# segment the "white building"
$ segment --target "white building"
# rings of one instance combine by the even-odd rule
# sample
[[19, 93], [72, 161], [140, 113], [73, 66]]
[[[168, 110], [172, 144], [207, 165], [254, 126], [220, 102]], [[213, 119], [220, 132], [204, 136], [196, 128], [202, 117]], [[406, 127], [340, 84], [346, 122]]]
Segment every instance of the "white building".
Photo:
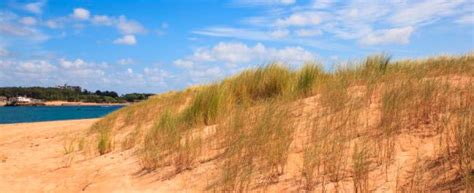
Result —
[[32, 99], [31, 98], [19, 96], [20, 97], [16, 97], [16, 102], [24, 103], [28, 103], [32, 102]]

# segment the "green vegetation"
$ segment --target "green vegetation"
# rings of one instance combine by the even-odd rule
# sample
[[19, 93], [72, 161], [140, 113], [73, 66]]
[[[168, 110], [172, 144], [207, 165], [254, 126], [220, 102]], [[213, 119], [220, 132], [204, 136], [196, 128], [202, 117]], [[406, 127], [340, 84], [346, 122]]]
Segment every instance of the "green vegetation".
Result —
[[296, 90], [300, 92], [305, 96], [309, 96], [313, 94], [314, 84], [316, 83], [316, 79], [323, 75], [324, 74], [321, 68], [320, 67], [313, 64], [305, 64], [301, 69], [299, 73], [297, 82], [296, 86]]
[[[394, 155], [397, 138], [402, 134], [420, 138], [440, 135], [441, 156], [448, 155], [454, 159], [446, 161], [440, 169], [444, 173], [455, 171], [462, 180], [460, 189], [472, 190], [472, 169], [474, 132], [472, 121], [474, 105], [473, 101], [474, 54], [461, 56], [440, 57], [418, 60], [390, 61], [390, 57], [383, 55], [373, 56], [352, 66], [328, 72], [313, 64], [307, 64], [298, 70], [291, 70], [283, 65], [273, 64], [242, 72], [219, 83], [191, 88], [181, 92], [172, 92], [151, 97], [147, 100], [119, 110], [99, 121], [91, 128], [91, 135], [97, 136], [98, 152], [103, 154], [113, 150], [114, 136], [125, 136], [122, 141], [127, 141], [124, 149], [136, 149], [143, 168], [150, 171], [174, 166], [174, 174], [193, 169], [196, 164], [216, 159], [220, 172], [214, 182], [209, 185], [209, 190], [222, 191], [245, 191], [274, 184], [283, 175], [296, 141], [303, 146], [297, 155], [301, 158], [301, 189], [325, 191], [329, 183], [336, 189], [350, 178], [355, 192], [370, 192], [369, 174], [375, 170], [383, 171], [387, 180], [389, 168], [394, 166]], [[418, 168], [405, 176], [411, 179], [397, 183], [397, 190], [405, 191], [414, 190], [413, 183], [428, 183], [424, 177], [430, 172], [429, 167], [420, 162]], [[447, 178], [437, 184], [430, 184], [432, 191], [451, 189], [443, 184], [456, 183]]]
[[80, 88], [76, 89], [60, 88], [30, 87], [2, 87], [0, 90], [0, 96], [10, 97], [25, 96], [37, 99], [48, 101], [53, 101], [57, 100], [73, 102], [85, 102], [108, 103], [115, 103], [134, 102], [144, 100], [153, 94], [145, 94], [137, 93], [127, 94], [120, 96], [114, 91], [102, 91], [98, 90], [94, 92], [92, 92], [85, 90], [81, 91]]

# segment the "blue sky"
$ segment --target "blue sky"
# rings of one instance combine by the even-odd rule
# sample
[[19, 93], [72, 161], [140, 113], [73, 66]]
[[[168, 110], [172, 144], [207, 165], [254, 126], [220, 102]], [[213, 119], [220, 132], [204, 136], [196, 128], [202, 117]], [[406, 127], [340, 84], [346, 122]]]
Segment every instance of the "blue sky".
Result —
[[245, 69], [274, 61], [281, 61], [292, 67], [297, 67], [307, 61], [317, 61], [325, 64], [327, 68], [346, 61], [359, 60], [370, 54], [386, 52], [396, 58], [415, 58], [443, 54], [461, 54], [472, 52], [474, 47], [474, 2], [470, 0], [445, 0], [413, 1], [403, 0], [369, 1], [349, 0], [345, 1], [331, 0], [235, 0], [223, 1], [213, 0], [117, 1], [113, 4], [108, 1], [76, 0], [44, 0], [30, 1], [2, 0], [0, 6], [0, 86], [53, 86], [64, 83], [81, 86], [91, 90], [115, 90], [121, 93], [132, 92], [162, 92], [181, 89], [191, 85], [212, 82]]

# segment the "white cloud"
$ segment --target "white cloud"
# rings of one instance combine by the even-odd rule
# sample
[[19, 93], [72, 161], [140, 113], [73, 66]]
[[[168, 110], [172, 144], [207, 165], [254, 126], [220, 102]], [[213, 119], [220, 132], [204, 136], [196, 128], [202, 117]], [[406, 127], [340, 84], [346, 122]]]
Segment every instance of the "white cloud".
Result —
[[46, 26], [52, 29], [56, 29], [62, 27], [62, 26], [58, 21], [52, 20], [47, 20], [46, 22]]
[[40, 2], [35, 2], [26, 4], [24, 7], [24, 9], [32, 13], [36, 14], [40, 14], [42, 13], [42, 9], [44, 5], [44, 2], [42, 1], [38, 1]]
[[127, 20], [125, 16], [120, 16], [118, 20], [117, 27], [121, 33], [122, 32], [124, 34], [133, 34], [142, 33], [146, 33], [146, 29], [138, 22], [131, 20]]
[[194, 31], [193, 32], [193, 33], [201, 35], [213, 36], [218, 37], [230, 37], [243, 39], [256, 40], [269, 40], [282, 39], [288, 36], [289, 35], [289, 31], [285, 29], [277, 29], [268, 31], [258, 30], [247, 29], [227, 27], [214, 27], [210, 28], [200, 30]]
[[27, 28], [25, 28], [8, 23], [0, 23], [0, 33], [3, 34], [15, 36], [26, 36], [32, 33], [32, 31]]
[[114, 24], [115, 23], [114, 19], [106, 15], [95, 15], [92, 19], [91, 21], [93, 24], [100, 25], [110, 26]]
[[192, 68], [194, 63], [192, 61], [180, 59], [175, 60], [173, 63], [176, 67], [177, 66], [183, 68]]
[[313, 61], [316, 59], [314, 54], [308, 51], [301, 47], [297, 46], [298, 47], [286, 47], [282, 49], [277, 49], [271, 48], [267, 51], [269, 55], [268, 58], [276, 61], [281, 62], [287, 63], [295, 65], [299, 65], [307, 61]]
[[[0, 86], [49, 86], [67, 83], [68, 84], [81, 86], [90, 90], [94, 90], [98, 89], [103, 90], [118, 89], [115, 91], [124, 92], [150, 92], [165, 91], [168, 87], [167, 83], [173, 76], [165, 70], [156, 68], [145, 68], [142, 73], [131, 69], [123, 68], [119, 66], [110, 66], [105, 63], [96, 63], [79, 58], [75, 59], [69, 59], [63, 58], [57, 59], [52, 58], [48, 59], [34, 59], [30, 60], [10, 59], [0, 59], [0, 66], [3, 70], [0, 70]], [[119, 88], [115, 87], [117, 85], [121, 85]]]
[[40, 73], [38, 74], [50, 72], [54, 70], [55, 68], [55, 66], [54, 66], [47, 61], [43, 60], [32, 60], [30, 61], [20, 62], [17, 67], [18, 71], [21, 73]]
[[107, 74], [101, 69], [108, 67], [102, 63], [97, 63], [89, 62], [79, 58], [72, 60], [62, 58], [57, 61], [58, 70], [55, 73], [67, 80], [74, 80], [74, 82], [86, 82], [88, 78], [94, 81], [99, 81]]
[[371, 33], [363, 37], [360, 41], [361, 44], [367, 45], [388, 44], [406, 44], [410, 42], [410, 37], [414, 30], [414, 28], [410, 26], [406, 27], [398, 28], [395, 28], [384, 30], [377, 31], [373, 33]]
[[313, 3], [313, 7], [319, 9], [327, 8], [331, 6], [334, 2], [334, 0], [314, 0]]
[[62, 68], [67, 69], [79, 69], [87, 67], [87, 65], [85, 61], [81, 59], [77, 59], [72, 61], [68, 60], [62, 58], [62, 59], [59, 60], [59, 64]]
[[471, 14], [467, 14], [462, 16], [456, 20], [457, 23], [464, 24], [474, 24], [474, 13], [469, 13]]
[[119, 59], [117, 62], [118, 64], [123, 65], [128, 65], [133, 64], [136, 62], [131, 58], [121, 58], [123, 59]]
[[88, 20], [90, 16], [90, 12], [86, 9], [82, 8], [75, 8], [73, 11], [72, 16], [74, 19], [81, 20]]
[[209, 68], [197, 70], [192, 70], [189, 72], [191, 76], [191, 77], [194, 81], [195, 82], [200, 82], [204, 83], [209, 81], [213, 81], [211, 80], [214, 79], [218, 77], [222, 77], [223, 75], [223, 73], [219, 66], [215, 66]]
[[[128, 19], [124, 16], [122, 15], [118, 17], [111, 16], [105, 15], [95, 15], [90, 19], [91, 23], [95, 25], [108, 26], [112, 26], [116, 28], [121, 33], [125, 35], [142, 34], [147, 32], [146, 28], [140, 23], [136, 21]], [[163, 29], [167, 27], [167, 23], [165, 23], [161, 25], [164, 26]]]
[[281, 49], [275, 48], [267, 47], [260, 43], [253, 46], [249, 46], [246, 44], [238, 42], [221, 42], [210, 48], [197, 48], [192, 55], [184, 59], [179, 59], [174, 62], [176, 66], [188, 68], [196, 67], [196, 64], [209, 63], [209, 62], [229, 64], [231, 66], [235, 66], [236, 64], [255, 65], [272, 61], [277, 61], [286, 62], [292, 64], [300, 64], [306, 61], [315, 59], [315, 55], [301, 47], [286, 47]]
[[131, 45], [135, 45], [137, 43], [136, 39], [134, 35], [126, 35], [121, 38], [116, 39], [113, 43], [118, 44]]
[[[407, 44], [413, 29], [420, 29], [427, 26], [440, 23], [453, 18], [455, 22], [463, 24], [472, 24], [474, 20], [469, 0], [431, 0], [415, 1], [399, 0], [377, 1], [353, 0], [348, 1], [326, 0], [311, 0], [313, 1], [290, 6], [286, 9], [270, 7], [260, 12], [262, 14], [249, 16], [241, 20], [239, 28], [233, 27], [212, 26], [193, 31], [193, 33], [201, 35], [263, 41], [276, 41], [286, 43], [297, 43], [322, 48], [337, 44], [340, 40], [351, 41], [357, 41], [364, 45], [389, 44]], [[275, 1], [257, 1], [253, 4], [270, 4], [275, 5]], [[324, 33], [324, 39], [315, 39], [315, 37]], [[282, 33], [284, 29], [293, 32], [288, 34]], [[402, 37], [392, 37], [399, 32]], [[412, 30], [405, 26], [412, 26]]]
[[10, 53], [6, 48], [0, 46], [0, 57], [8, 56]]
[[201, 30], [193, 31], [193, 33], [203, 35], [221, 37], [232, 37], [244, 39], [259, 40], [268, 40], [272, 39], [267, 34], [260, 31], [251, 30], [247, 29], [234, 28], [230, 27], [213, 27], [204, 29]]
[[237, 5], [238, 4], [245, 5], [290, 5], [295, 3], [297, 1], [295, 0], [236, 0]]
[[313, 26], [321, 23], [322, 17], [321, 19], [321, 14], [316, 12], [302, 12], [300, 13], [295, 13], [286, 18], [280, 19], [277, 20], [275, 24], [278, 26]]
[[181, 58], [174, 61], [175, 66], [185, 69], [180, 77], [188, 77], [187, 80], [192, 79], [188, 84], [205, 83], [219, 79], [231, 74], [236, 73], [246, 68], [253, 67], [270, 62], [282, 62], [291, 65], [298, 65], [302, 64], [306, 61], [310, 61], [315, 60], [316, 56], [312, 53], [299, 46], [295, 47], [288, 47], [278, 48], [268, 47], [261, 43], [258, 43], [252, 46], [239, 42], [220, 42], [212, 47], [201, 47], [196, 49], [192, 54], [187, 57]]
[[296, 30], [296, 35], [300, 37], [312, 37], [317, 36], [322, 34], [322, 31], [319, 29], [298, 29], [300, 30]]
[[431, 22], [444, 16], [448, 16], [456, 13], [456, 9], [461, 5], [467, 1], [464, 0], [433, 0], [429, 1], [423, 1], [412, 3], [405, 2], [400, 6], [396, 13], [390, 16], [389, 21], [400, 26], [420, 24]]
[[0, 58], [0, 67], [4, 69], [3, 72], [5, 72], [8, 67], [12, 66], [13, 62], [8, 60], [1, 60]]
[[171, 78], [173, 78], [173, 76], [168, 72], [162, 69], [156, 68], [144, 68], [143, 73], [143, 74], [149, 82], [155, 84], [155, 83], [159, 83], [159, 86], [166, 87], [167, 87], [167, 85], [166, 81]]
[[23, 38], [27, 40], [31, 40], [37, 42], [46, 41], [49, 37], [38, 30], [34, 28], [19, 26], [15, 24], [8, 23], [4, 23], [0, 22], [0, 35], [10, 36], [15, 37], [19, 37]]
[[272, 38], [279, 39], [285, 38], [288, 37], [289, 33], [290, 33], [289, 30], [283, 29], [278, 29], [276, 30], [269, 33], [269, 34]]
[[24, 17], [22, 18], [21, 18], [19, 22], [23, 24], [23, 25], [27, 25], [31, 26], [36, 24], [37, 22], [35, 18], [31, 17]]
[[[26, 43], [30, 45], [42, 42], [48, 39], [49, 37], [43, 33], [40, 29], [35, 26], [25, 24], [33, 24], [37, 22], [30, 19], [21, 18], [17, 15], [12, 12], [6, 11], [0, 11], [0, 43], [4, 44], [8, 44], [11, 42], [15, 43], [13, 44]], [[21, 23], [24, 22], [24, 24]]]
[[208, 51], [210, 56], [214, 58], [216, 60], [222, 61], [228, 63], [239, 63], [250, 62], [251, 59], [254, 58], [263, 52], [264, 52], [265, 48], [262, 44], [258, 44], [253, 47], [250, 47], [245, 44], [241, 43], [232, 43], [220, 42], [210, 50]]

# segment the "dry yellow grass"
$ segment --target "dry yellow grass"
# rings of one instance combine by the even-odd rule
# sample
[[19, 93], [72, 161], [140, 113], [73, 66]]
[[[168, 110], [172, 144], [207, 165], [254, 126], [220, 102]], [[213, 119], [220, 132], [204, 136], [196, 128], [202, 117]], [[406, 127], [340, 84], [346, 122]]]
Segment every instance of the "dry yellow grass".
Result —
[[[220, 176], [208, 186], [208, 190], [229, 191], [247, 191], [268, 186], [279, 182], [280, 176], [284, 175], [290, 149], [295, 142], [296, 131], [307, 134], [304, 138], [301, 157], [300, 185], [301, 191], [336, 189], [345, 187], [349, 178], [354, 192], [369, 192], [373, 188], [370, 176], [376, 171], [381, 171], [387, 180], [395, 175], [393, 169], [396, 160], [395, 149], [401, 135], [424, 137], [440, 136], [439, 158], [449, 156], [439, 168], [443, 174], [455, 171], [455, 175], [436, 182], [429, 181], [432, 170], [425, 162], [416, 161], [418, 169], [407, 174], [397, 174], [397, 183], [392, 190], [405, 191], [473, 190], [474, 132], [473, 125], [474, 97], [473, 83], [474, 71], [474, 55], [468, 54], [461, 56], [443, 56], [418, 60], [408, 60], [391, 62], [389, 57], [383, 55], [373, 56], [351, 67], [341, 68], [333, 72], [325, 72], [316, 65], [308, 64], [299, 70], [294, 71], [280, 65], [272, 64], [253, 70], [248, 70], [217, 83], [193, 88], [180, 92], [173, 92], [155, 96], [148, 100], [122, 109], [104, 118], [92, 127], [90, 134], [97, 137], [98, 153], [103, 154], [114, 151], [115, 136], [128, 136], [120, 138], [123, 149], [135, 148], [143, 168], [150, 171], [172, 165], [175, 169], [175, 174], [198, 167], [200, 163], [214, 159], [219, 161]], [[318, 106], [309, 113], [299, 113], [303, 108], [296, 104], [306, 97], [313, 97]], [[216, 130], [208, 133], [210, 127]]]

